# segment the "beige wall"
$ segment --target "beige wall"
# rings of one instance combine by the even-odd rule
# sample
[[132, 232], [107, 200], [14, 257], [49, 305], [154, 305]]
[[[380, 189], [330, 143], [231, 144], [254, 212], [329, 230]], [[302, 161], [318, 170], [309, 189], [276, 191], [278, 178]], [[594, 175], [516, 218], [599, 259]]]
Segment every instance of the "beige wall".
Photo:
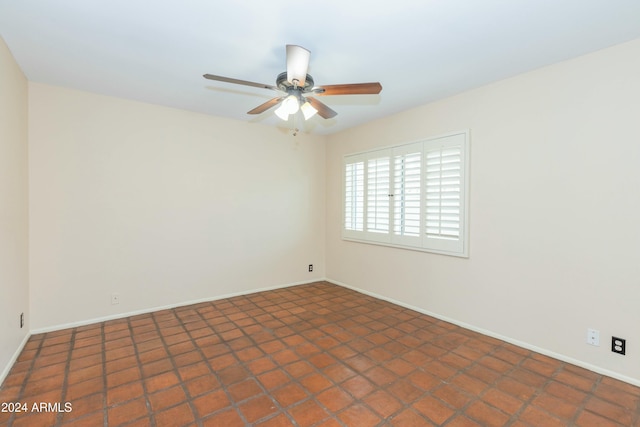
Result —
[[27, 80], [15, 62], [3, 39], [0, 37], [0, 384], [28, 333], [29, 322], [20, 330], [20, 313], [25, 312], [25, 320], [28, 320], [28, 210], [27, 105]]
[[[324, 138], [305, 135], [294, 136], [279, 129], [38, 84], [29, 84], [30, 216], [30, 285], [32, 328], [37, 331], [139, 311], [266, 288], [311, 281], [324, 277]], [[112, 305], [110, 296], [115, 292], [120, 294], [120, 305]], [[313, 274], [306, 270], [309, 263], [316, 265]]]
[[[327, 148], [327, 277], [337, 282], [382, 296], [466, 325], [640, 384], [640, 220], [640, 40], [635, 41], [545, 68], [390, 117], [329, 137]], [[465, 259], [343, 241], [340, 236], [341, 222], [342, 157], [347, 153], [406, 142], [464, 129], [471, 129], [470, 257]], [[621, 356], [610, 352], [611, 335], [627, 338], [627, 356]], [[600, 329], [601, 346], [586, 345], [586, 328]]]

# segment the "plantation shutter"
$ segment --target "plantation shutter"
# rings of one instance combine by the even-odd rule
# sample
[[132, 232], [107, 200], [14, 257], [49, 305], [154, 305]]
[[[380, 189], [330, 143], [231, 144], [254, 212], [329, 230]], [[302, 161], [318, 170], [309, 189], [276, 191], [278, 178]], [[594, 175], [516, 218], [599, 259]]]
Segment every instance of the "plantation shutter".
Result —
[[366, 178], [367, 186], [366, 232], [374, 234], [370, 237], [376, 240], [388, 241], [390, 228], [390, 181], [391, 177], [390, 170], [390, 153], [387, 149], [379, 153], [375, 153], [374, 157], [367, 160]]
[[468, 132], [459, 132], [417, 142], [345, 156], [344, 171], [344, 223], [342, 234], [344, 239], [458, 256], [468, 257]]
[[464, 162], [464, 139], [459, 134], [430, 141], [425, 144], [424, 156], [425, 174], [424, 184], [426, 193], [424, 201], [425, 213], [425, 223], [424, 230], [426, 239], [425, 246], [436, 249], [458, 252], [462, 249], [463, 242], [462, 238], [464, 219]]
[[423, 143], [418, 143], [399, 147], [394, 150], [394, 168], [393, 215], [393, 232], [392, 241], [396, 243], [416, 246], [420, 245], [421, 215], [421, 196], [422, 151]]
[[345, 163], [345, 182], [344, 219], [345, 217], [344, 229], [348, 231], [364, 231], [364, 161], [355, 161], [350, 163]]

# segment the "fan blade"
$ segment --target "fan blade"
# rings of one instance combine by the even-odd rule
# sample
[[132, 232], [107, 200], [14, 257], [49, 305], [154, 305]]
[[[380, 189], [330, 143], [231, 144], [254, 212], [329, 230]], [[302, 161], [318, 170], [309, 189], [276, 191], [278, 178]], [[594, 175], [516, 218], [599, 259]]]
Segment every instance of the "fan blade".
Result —
[[203, 77], [207, 79], [212, 80], [230, 83], [242, 85], [255, 87], [276, 90], [276, 91], [280, 90], [277, 87], [265, 84], [242, 80], [209, 74], [204, 74]]
[[313, 92], [320, 96], [339, 95], [364, 94], [377, 94], [381, 92], [382, 88], [381, 84], [378, 82], [373, 82], [371, 83], [343, 84], [322, 86], [313, 89]]
[[300, 46], [294, 45], [286, 45], [287, 78], [290, 83], [294, 84], [294, 80], [298, 80], [297, 85], [304, 88], [310, 55], [310, 51]]
[[268, 101], [249, 111], [247, 114], [259, 114], [278, 104], [287, 97], [276, 97]]
[[336, 112], [323, 103], [314, 98], [310, 97], [304, 98], [310, 103], [312, 107], [318, 111], [318, 115], [326, 119], [332, 118], [336, 116], [338, 112]]

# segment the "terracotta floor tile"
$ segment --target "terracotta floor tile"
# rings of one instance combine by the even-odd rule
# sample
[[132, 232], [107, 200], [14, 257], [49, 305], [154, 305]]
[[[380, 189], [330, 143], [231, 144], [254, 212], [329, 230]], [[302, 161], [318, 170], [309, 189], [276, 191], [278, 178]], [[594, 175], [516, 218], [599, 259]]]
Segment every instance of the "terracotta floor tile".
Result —
[[40, 412], [31, 413], [27, 416], [17, 416], [14, 421], [12, 425], [14, 427], [36, 427], [40, 426], [45, 427], [54, 425], [57, 415], [56, 413]]
[[504, 378], [499, 380], [496, 386], [498, 389], [519, 399], [525, 401], [527, 400], [535, 394], [537, 390], [535, 387], [519, 382], [511, 378]]
[[390, 420], [388, 420], [390, 424], [396, 427], [424, 427], [433, 426], [434, 424], [425, 419], [423, 416], [412, 409], [405, 409], [399, 414], [395, 416]]
[[509, 416], [496, 408], [481, 401], [475, 401], [469, 405], [465, 412], [466, 415], [480, 424], [486, 427], [495, 427], [504, 426], [509, 419]]
[[107, 405], [111, 406], [122, 403], [127, 401], [132, 400], [144, 394], [144, 392], [141, 381], [137, 381], [132, 383], [110, 388], [107, 391]]
[[330, 387], [333, 384], [327, 378], [322, 375], [317, 373], [314, 373], [310, 375], [303, 378], [299, 381], [302, 386], [308, 391], [312, 393], [318, 393]]
[[66, 400], [73, 402], [76, 399], [96, 393], [103, 392], [105, 391], [104, 383], [104, 379], [98, 377], [74, 385], [67, 388]]
[[337, 361], [335, 358], [328, 354], [324, 353], [316, 354], [308, 357], [308, 361], [317, 368], [322, 369], [334, 365]]
[[52, 390], [59, 390], [62, 388], [65, 378], [63, 374], [59, 374], [54, 376], [50, 376], [46, 378], [29, 381], [24, 389], [23, 394], [25, 396], [31, 396], [35, 395]]
[[378, 390], [367, 396], [363, 400], [367, 405], [371, 409], [384, 419], [389, 417], [403, 408], [403, 404], [397, 399], [387, 392], [382, 390]]
[[237, 368], [238, 361], [232, 353], [228, 353], [230, 354], [225, 354], [212, 358], [208, 356], [208, 362], [211, 367], [214, 371], [222, 371], [227, 368]]
[[625, 427], [639, 423], [640, 388], [401, 307], [324, 282], [298, 286], [181, 307], [31, 336], [0, 389], [0, 401], [71, 402], [74, 411], [65, 413], [0, 414], [0, 425], [63, 427], [71, 426], [122, 425], [128, 427], [166, 426], [355, 427], [361, 426], [484, 427], [507, 425], [511, 427], [564, 426]]
[[192, 364], [185, 366], [179, 367], [178, 370], [179, 376], [182, 381], [187, 381], [191, 379], [210, 374], [210, 368], [206, 362], [197, 362], [199, 363]]
[[527, 406], [524, 410], [520, 415], [520, 420], [529, 424], [536, 427], [566, 427], [567, 421], [560, 420], [559, 418], [553, 416], [547, 412], [539, 409], [534, 406]]
[[298, 384], [292, 383], [283, 387], [272, 392], [271, 393], [275, 400], [283, 407], [287, 407], [298, 403], [308, 398], [309, 394]]
[[215, 414], [203, 420], [203, 427], [218, 427], [222, 426], [227, 427], [246, 427], [246, 423], [235, 409], [230, 409]]
[[254, 397], [264, 392], [263, 391], [254, 378], [249, 378], [241, 382], [228, 387], [228, 391], [231, 397], [235, 402], [239, 402], [248, 398]]
[[640, 387], [634, 386], [628, 383], [623, 382], [609, 377], [601, 377], [600, 385], [609, 387], [613, 387], [623, 392], [631, 394], [635, 396], [640, 397]]
[[256, 427], [294, 427], [294, 425], [288, 417], [284, 414], [280, 414], [267, 420], [259, 423], [254, 426]]
[[514, 369], [514, 365], [498, 358], [497, 358], [490, 355], [479, 359], [478, 363], [494, 371], [504, 374]]
[[[64, 414], [62, 418], [66, 421], [83, 417], [88, 414], [93, 413], [99, 413], [101, 421], [104, 417], [104, 396], [100, 393], [96, 393], [79, 399], [74, 399], [73, 401], [69, 401], [72, 406], [72, 411]], [[139, 397], [142, 393], [141, 392], [135, 397]]]
[[[454, 385], [450, 384], [446, 384], [438, 388], [431, 393], [452, 407], [456, 409], [461, 409], [469, 403], [473, 399], [477, 398], [473, 396]], [[498, 391], [496, 390], [490, 390], [488, 393], [492, 391]]]
[[265, 372], [272, 370], [278, 366], [268, 357], [263, 357], [256, 359], [246, 363], [246, 365], [250, 372], [254, 375], [258, 375]]
[[619, 405], [629, 410], [634, 410], [640, 400], [640, 396], [632, 394], [627, 392], [628, 389], [619, 385], [615, 386], [607, 384], [603, 381], [597, 387], [594, 393], [595, 395], [603, 400]]
[[385, 389], [389, 392], [402, 401], [406, 405], [413, 403], [426, 392], [422, 389], [417, 387], [410, 381], [406, 379], [402, 379], [390, 385]]
[[339, 414], [338, 417], [342, 422], [351, 427], [370, 427], [378, 425], [382, 419], [368, 408], [363, 405], [357, 403], [350, 406]]
[[276, 389], [286, 384], [290, 381], [290, 377], [282, 370], [275, 370], [259, 375], [257, 378], [260, 383], [268, 390]]
[[588, 411], [582, 411], [576, 420], [575, 425], [579, 427], [615, 427], [628, 426], [623, 424], [618, 423]]
[[208, 417], [207, 416], [230, 406], [232, 404], [224, 390], [218, 389], [205, 394], [200, 397], [193, 399], [193, 404], [196, 409], [200, 418]]
[[465, 373], [461, 373], [452, 379], [451, 383], [457, 386], [468, 393], [478, 395], [489, 388], [489, 385]]
[[592, 397], [585, 403], [585, 409], [603, 417], [617, 421], [624, 425], [632, 425], [633, 413], [625, 408], [616, 404], [605, 401], [597, 397]]
[[174, 369], [174, 367], [171, 359], [162, 359], [147, 363], [146, 363], [141, 366], [142, 376], [148, 378]]
[[427, 396], [420, 399], [411, 406], [420, 413], [425, 416], [436, 424], [441, 425], [455, 413], [453, 409], [439, 400], [431, 396]]
[[142, 376], [137, 366], [133, 367], [107, 374], [106, 377], [107, 382], [107, 386], [111, 388], [124, 384], [140, 380]]
[[326, 390], [317, 395], [316, 399], [327, 408], [334, 413], [335, 413], [346, 407], [351, 404], [354, 400], [349, 393], [348, 393], [343, 389], [339, 387], [333, 387]]
[[65, 356], [63, 362], [53, 364], [41, 367], [38, 368], [34, 367], [30, 375], [30, 380], [40, 380], [48, 377], [64, 375], [65, 374], [67, 357]]
[[149, 395], [149, 400], [153, 411], [160, 411], [170, 407], [175, 406], [186, 401], [187, 397], [182, 387], [178, 385], [167, 389], [165, 389]]
[[155, 417], [157, 425], [162, 426], [186, 426], [195, 421], [192, 411], [188, 403], [183, 403], [178, 405], [157, 413], [155, 413]]
[[357, 355], [343, 361], [355, 371], [359, 373], [363, 373], [370, 369], [376, 365], [376, 363], [367, 357], [362, 355]]
[[295, 421], [298, 426], [303, 427], [309, 427], [329, 417], [329, 414], [313, 400], [307, 400], [299, 404], [288, 409], [288, 412]]
[[555, 396], [576, 406], [582, 404], [586, 399], [588, 395], [586, 392], [580, 391], [564, 384], [554, 381], [550, 381], [545, 388], [546, 392]]
[[[449, 422], [447, 423], [447, 427], [485, 427], [470, 419], [463, 415], [458, 415]], [[516, 426], [511, 426], [514, 427]]]
[[145, 386], [148, 393], [153, 393], [156, 391], [170, 387], [179, 383], [179, 379], [174, 372], [167, 372], [148, 378], [144, 379]]
[[192, 397], [196, 397], [220, 388], [222, 386], [217, 379], [212, 375], [206, 375], [189, 381], [185, 385], [189, 392]]
[[575, 405], [567, 402], [567, 401], [548, 393], [542, 393], [533, 400], [532, 404], [539, 408], [543, 409], [551, 414], [564, 420], [572, 420], [579, 408]]
[[278, 410], [273, 400], [268, 395], [262, 395], [249, 400], [239, 405], [240, 410], [249, 423], [254, 423], [259, 420], [277, 412]]
[[300, 378], [305, 376], [312, 372], [316, 369], [309, 363], [306, 361], [302, 360], [297, 362], [292, 363], [284, 367], [284, 369], [288, 374], [294, 378]]
[[594, 387], [593, 381], [580, 375], [579, 375], [566, 370], [558, 373], [554, 378], [554, 380], [558, 381], [577, 389], [586, 392], [591, 392]]
[[[497, 389], [491, 389], [482, 395], [482, 400], [486, 403], [494, 407], [499, 409], [508, 414], [513, 414], [518, 412], [523, 406], [524, 402], [516, 398]], [[547, 410], [551, 408], [561, 409], [563, 405], [563, 401], [556, 402], [553, 398], [548, 395], [545, 395], [549, 398], [544, 398], [540, 397], [535, 400], [540, 404], [539, 406]]]
[[508, 376], [515, 379], [520, 382], [539, 388], [543, 387], [549, 379], [546, 377], [525, 369], [517, 368], [508, 374]]
[[101, 410], [101, 412], [95, 412], [78, 418], [70, 419], [64, 421], [64, 427], [86, 427], [99, 426], [104, 425], [104, 414]]
[[345, 366], [339, 363], [327, 367], [322, 370], [323, 374], [336, 383], [340, 383], [347, 379], [357, 375], [356, 372]]
[[140, 418], [149, 416], [144, 398], [141, 397], [120, 405], [113, 406], [108, 409], [108, 416], [107, 416], [109, 425], [121, 425]]
[[300, 360], [301, 358], [297, 353], [290, 349], [286, 349], [272, 355], [273, 360], [279, 365], [282, 366], [295, 362]]
[[436, 360], [436, 361], [429, 362], [424, 366], [424, 370], [429, 373], [443, 380], [448, 380], [458, 373], [458, 370], [455, 369]]
[[394, 373], [383, 367], [379, 366], [376, 366], [362, 374], [366, 377], [379, 387], [383, 387], [392, 383], [398, 378]]

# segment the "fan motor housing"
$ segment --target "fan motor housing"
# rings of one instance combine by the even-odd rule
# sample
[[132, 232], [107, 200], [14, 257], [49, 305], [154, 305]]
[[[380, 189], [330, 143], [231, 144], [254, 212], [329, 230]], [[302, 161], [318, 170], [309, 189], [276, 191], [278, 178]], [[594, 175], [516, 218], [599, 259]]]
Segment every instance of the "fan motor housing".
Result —
[[[287, 80], [287, 72], [283, 72], [278, 75], [276, 82], [276, 86], [281, 90], [288, 93], [291, 89], [295, 88], [293, 84]], [[303, 87], [298, 87], [303, 92], [309, 92], [313, 89], [314, 85], [314, 81], [312, 75], [306, 74], [305, 82]]]

